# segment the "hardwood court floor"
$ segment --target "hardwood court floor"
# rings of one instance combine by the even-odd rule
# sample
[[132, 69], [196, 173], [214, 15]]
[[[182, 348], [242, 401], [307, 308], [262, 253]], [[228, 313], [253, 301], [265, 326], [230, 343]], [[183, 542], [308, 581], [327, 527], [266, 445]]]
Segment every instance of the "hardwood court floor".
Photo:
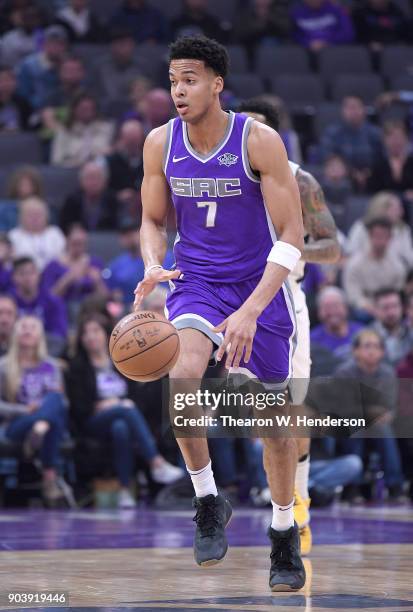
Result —
[[313, 511], [313, 530], [316, 543], [306, 565], [308, 580], [305, 588], [298, 593], [272, 594], [267, 587], [269, 560], [265, 532], [269, 516], [268, 511], [237, 510], [229, 528], [230, 550], [223, 564], [203, 570], [194, 564], [191, 547], [192, 527], [191, 512], [157, 512], [146, 510], [115, 512], [0, 512], [1, 539], [0, 572], [3, 610], [5, 593], [16, 591], [69, 591], [69, 608], [80, 610], [95, 608], [114, 611], [126, 606], [140, 611], [159, 610], [189, 611], [200, 610], [262, 612], [271, 610], [308, 612], [317, 611], [413, 612], [413, 508], [370, 508], [363, 509], [336, 508], [326, 511]]

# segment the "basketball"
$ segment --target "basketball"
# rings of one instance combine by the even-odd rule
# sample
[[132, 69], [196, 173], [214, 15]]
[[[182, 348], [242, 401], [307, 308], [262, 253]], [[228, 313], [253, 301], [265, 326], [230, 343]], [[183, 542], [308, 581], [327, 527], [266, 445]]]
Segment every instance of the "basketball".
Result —
[[133, 380], [143, 382], [153, 381], [159, 379], [168, 373], [177, 361], [179, 354], [179, 337], [176, 328], [159, 314], [151, 311], [139, 311], [126, 316], [119, 321], [111, 333], [109, 344], [109, 352], [114, 365], [123, 375]]

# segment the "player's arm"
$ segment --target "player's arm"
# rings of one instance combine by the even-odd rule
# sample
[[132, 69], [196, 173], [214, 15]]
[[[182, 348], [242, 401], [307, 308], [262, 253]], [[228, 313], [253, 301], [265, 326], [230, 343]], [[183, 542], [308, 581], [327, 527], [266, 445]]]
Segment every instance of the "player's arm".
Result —
[[335, 263], [340, 258], [340, 249], [337, 237], [337, 229], [333, 218], [326, 204], [323, 191], [318, 181], [309, 173], [299, 169], [296, 176], [299, 188], [304, 221], [304, 225], [309, 234], [311, 239], [309, 243], [305, 244], [302, 254], [302, 258], [307, 262], [320, 263]]
[[167, 237], [166, 224], [170, 204], [169, 189], [163, 170], [162, 164], [166, 135], [166, 125], [152, 131], [146, 139], [143, 152], [144, 174], [141, 191], [142, 201], [142, 221], [140, 233], [140, 240], [141, 252], [146, 271], [144, 279], [138, 283], [135, 292], [134, 308], [138, 309], [142, 301], [154, 288], [157, 283], [176, 278], [180, 275], [180, 271], [176, 270], [172, 272], [164, 270], [162, 265], [167, 249]]
[[[267, 209], [274, 227], [278, 239], [276, 256], [270, 258], [277, 260], [282, 246], [288, 255], [299, 258], [304, 246], [303, 240], [304, 230], [298, 186], [289, 166], [286, 151], [279, 135], [267, 126], [254, 122], [248, 140], [248, 152], [250, 163], [253, 169], [260, 173], [262, 190]], [[225, 330], [225, 339], [218, 352], [218, 359], [222, 358], [225, 350], [230, 345], [226, 363], [227, 367], [238, 367], [245, 350], [244, 360], [248, 362], [251, 354], [257, 319], [278, 292], [290, 271], [289, 267], [270, 261], [266, 265], [262, 278], [253, 292], [240, 309], [228, 318], [215, 329], [221, 332]]]

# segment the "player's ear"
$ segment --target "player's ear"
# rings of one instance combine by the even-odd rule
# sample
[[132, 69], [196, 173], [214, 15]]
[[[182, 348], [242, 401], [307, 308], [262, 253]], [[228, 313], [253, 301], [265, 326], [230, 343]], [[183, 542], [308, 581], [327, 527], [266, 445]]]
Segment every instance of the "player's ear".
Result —
[[217, 76], [216, 78], [215, 76], [215, 83], [214, 87], [215, 89], [215, 93], [219, 94], [220, 93], [223, 91], [224, 87], [224, 81], [222, 77], [221, 76]]

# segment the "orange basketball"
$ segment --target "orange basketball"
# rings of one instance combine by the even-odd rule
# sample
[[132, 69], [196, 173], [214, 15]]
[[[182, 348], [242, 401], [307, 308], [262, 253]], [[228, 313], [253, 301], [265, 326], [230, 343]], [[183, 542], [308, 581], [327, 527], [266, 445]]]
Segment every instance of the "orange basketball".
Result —
[[178, 359], [179, 353], [179, 337], [176, 328], [159, 314], [151, 311], [139, 311], [128, 315], [121, 319], [112, 331], [109, 342], [110, 355], [115, 366], [122, 374], [133, 380], [145, 382], [159, 379], [170, 371]]

